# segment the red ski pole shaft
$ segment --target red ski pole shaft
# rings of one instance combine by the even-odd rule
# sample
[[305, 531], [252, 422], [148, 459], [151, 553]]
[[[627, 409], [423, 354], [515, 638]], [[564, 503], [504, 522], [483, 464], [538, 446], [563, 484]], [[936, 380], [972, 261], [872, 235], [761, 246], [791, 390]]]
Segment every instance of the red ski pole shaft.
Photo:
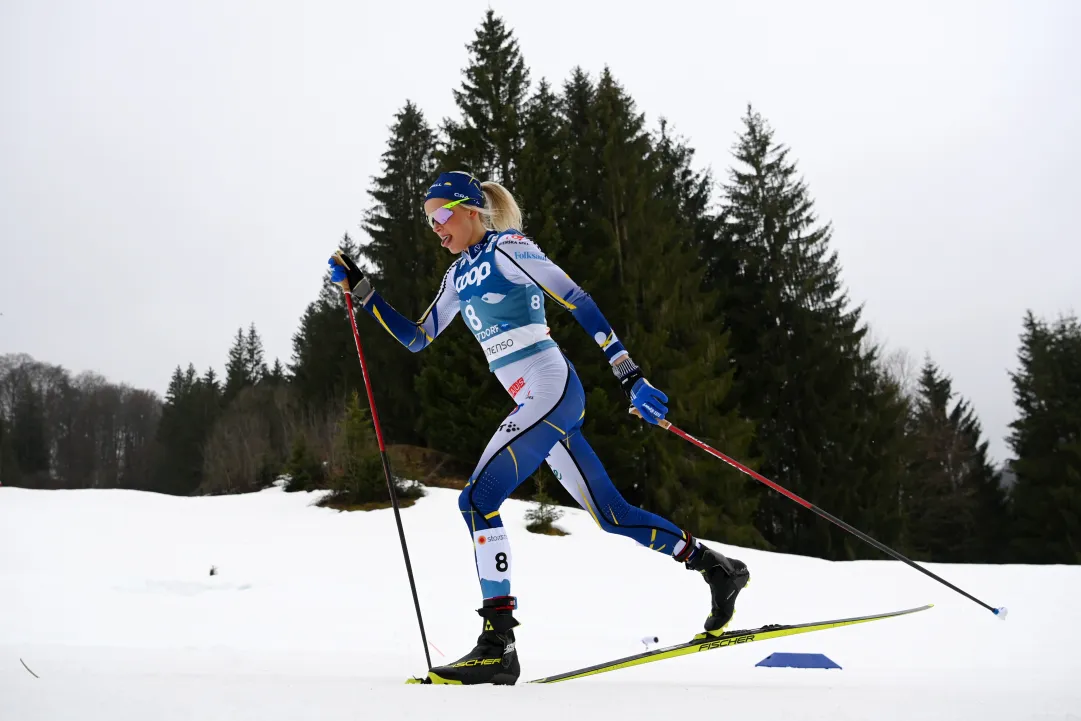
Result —
[[[1006, 608], [996, 608], [987, 604], [901, 554], [799, 496], [687, 433], [667, 420], [660, 420], [657, 425], [673, 433], [733, 467], [785, 496], [885, 553], [925, 574], [1001, 617], [1005, 618]], [[642, 418], [637, 409], [631, 409], [631, 413]]]
[[[363, 352], [357, 324], [355, 318], [352, 296], [351, 292], [346, 291], [345, 296], [348, 313], [362, 371], [362, 375], [371, 410], [373, 423], [377, 439], [378, 447], [381, 453], [385, 453], [385, 445], [382, 433], [368, 371]], [[391, 483], [391, 496], [396, 496]]]
[[387, 453], [379, 421], [367, 366], [364, 356], [354, 311], [352, 293], [343, 285], [348, 313], [372, 415], [373, 424], [377, 438], [384, 473], [391, 500], [400, 541], [421, 635], [428, 669], [432, 670], [432, 665], [415, 582], [401, 518], [399, 504]]

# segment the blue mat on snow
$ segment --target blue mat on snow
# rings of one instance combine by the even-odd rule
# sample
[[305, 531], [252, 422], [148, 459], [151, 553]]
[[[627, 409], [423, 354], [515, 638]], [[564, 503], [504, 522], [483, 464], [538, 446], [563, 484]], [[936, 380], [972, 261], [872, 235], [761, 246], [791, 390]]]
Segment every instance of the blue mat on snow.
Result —
[[773, 653], [755, 665], [757, 666], [766, 667], [785, 667], [804, 668], [841, 669], [841, 667], [823, 654], [815, 653]]

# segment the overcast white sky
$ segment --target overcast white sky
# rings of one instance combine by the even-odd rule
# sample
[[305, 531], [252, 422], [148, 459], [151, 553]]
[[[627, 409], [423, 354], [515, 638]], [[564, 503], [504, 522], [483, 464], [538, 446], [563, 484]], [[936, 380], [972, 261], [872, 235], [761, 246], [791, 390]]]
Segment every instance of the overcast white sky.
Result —
[[441, 2], [197, 2], [1, 0], [0, 10], [0, 353], [15, 352], [163, 392], [174, 365], [221, 368], [233, 333], [254, 320], [265, 340], [269, 357], [288, 361], [299, 316], [317, 292], [327, 257], [343, 232], [357, 234], [393, 114], [408, 97], [434, 121], [456, 113], [450, 89], [459, 86], [469, 43], [489, 4], [513, 27], [533, 76], [561, 84], [576, 63], [596, 75], [607, 63], [653, 124], [663, 113], [697, 150], [699, 163], [723, 177], [745, 105], [753, 102], [792, 149], [824, 219], [832, 220], [847, 287], [879, 337], [920, 359], [929, 352], [974, 404], [998, 462], [1008, 456], [1004, 440], [1014, 413], [1009, 379], [1025, 309], [1050, 317], [1081, 308], [1081, 245], [1074, 219], [1081, 190], [1081, 2], [1035, 0], [960, 2], [510, 2], [506, 0]]

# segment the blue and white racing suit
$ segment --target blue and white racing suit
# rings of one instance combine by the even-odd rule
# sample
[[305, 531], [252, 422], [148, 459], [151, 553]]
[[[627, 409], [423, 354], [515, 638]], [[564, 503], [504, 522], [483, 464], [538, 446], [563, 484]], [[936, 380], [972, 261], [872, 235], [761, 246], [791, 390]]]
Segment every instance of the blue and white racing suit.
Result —
[[427, 347], [460, 314], [482, 348], [490, 367], [516, 404], [497, 429], [459, 498], [459, 507], [472, 536], [483, 598], [511, 595], [512, 558], [510, 545], [498, 509], [511, 492], [545, 461], [561, 484], [604, 530], [623, 535], [661, 553], [681, 556], [691, 536], [668, 520], [629, 504], [619, 493], [580, 430], [585, 414], [585, 393], [574, 368], [550, 336], [545, 317], [545, 296], [565, 307], [595, 340], [611, 363], [625, 354], [624, 348], [590, 296], [578, 286], [529, 239], [514, 231], [489, 232], [481, 242], [465, 250], [446, 272], [436, 298], [418, 322], [410, 321], [397, 312], [375, 291], [364, 300], [363, 307], [406, 347], [415, 352]]

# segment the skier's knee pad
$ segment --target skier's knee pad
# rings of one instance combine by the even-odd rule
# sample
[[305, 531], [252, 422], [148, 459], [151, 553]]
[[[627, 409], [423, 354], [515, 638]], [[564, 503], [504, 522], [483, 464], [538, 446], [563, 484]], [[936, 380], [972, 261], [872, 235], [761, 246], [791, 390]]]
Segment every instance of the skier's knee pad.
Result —
[[598, 515], [602, 521], [601, 525], [603, 529], [609, 532], [622, 533], [624, 529], [622, 527], [640, 520], [634, 512], [640, 510], [628, 503], [609, 481], [605, 483], [595, 483], [590, 485], [598, 507], [603, 512]]
[[513, 485], [501, 481], [499, 477], [486, 470], [477, 478], [472, 480], [461, 492], [458, 499], [459, 509], [471, 531], [486, 528], [503, 526], [497, 513], [503, 501], [513, 489]]

